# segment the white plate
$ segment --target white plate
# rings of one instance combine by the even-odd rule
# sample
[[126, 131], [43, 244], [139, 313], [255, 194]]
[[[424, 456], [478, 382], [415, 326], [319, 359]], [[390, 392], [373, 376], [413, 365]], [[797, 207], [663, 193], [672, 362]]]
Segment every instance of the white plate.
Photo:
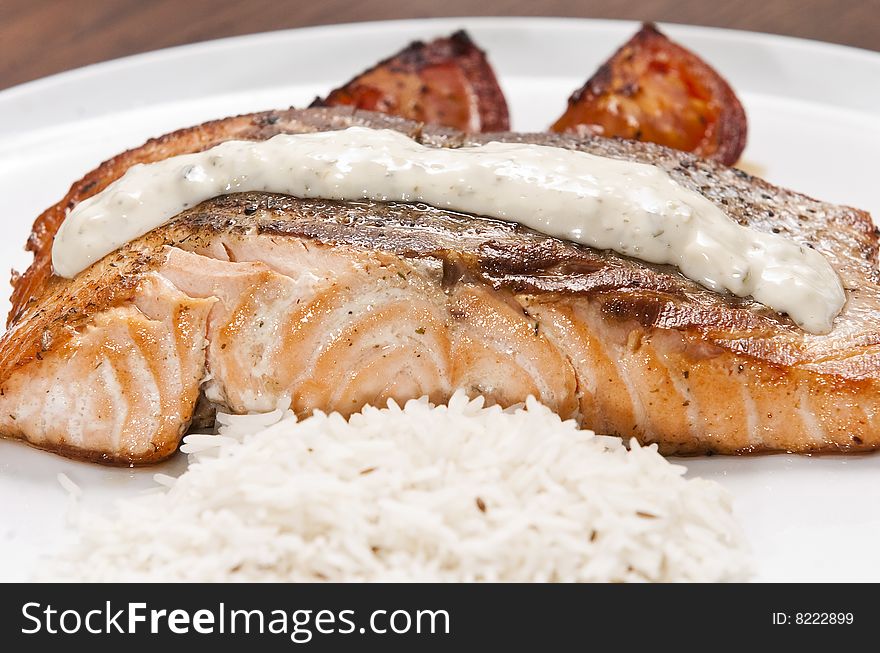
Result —
[[[76, 70], [0, 92], [0, 194], [3, 198], [2, 227], [6, 235], [0, 244], [1, 267], [25, 268], [29, 259], [21, 250], [34, 216], [61, 197], [72, 182], [105, 158], [168, 130], [236, 113], [293, 105], [302, 106], [413, 39], [434, 37], [464, 26], [488, 53], [511, 104], [514, 129], [543, 130], [563, 109], [567, 95], [582, 84], [600, 62], [636, 30], [635, 23], [562, 19], [509, 19], [451, 19], [360, 24], [270, 33], [160, 51]], [[880, 80], [880, 55], [836, 46], [765, 35], [670, 25], [663, 29], [710, 61], [728, 78], [744, 102], [750, 121], [749, 145], [743, 160], [770, 180], [826, 200], [858, 206], [880, 215], [876, 154], [880, 149], [880, 85], [866, 82]], [[880, 580], [876, 552], [880, 547], [880, 455], [818, 458], [782, 456], [685, 460], [690, 472], [718, 480], [734, 493], [736, 510], [757, 555], [760, 580]], [[78, 463], [2, 440], [0, 458], [0, 580], [25, 579], [63, 533], [66, 497], [55, 476], [63, 471], [84, 488], [89, 505], [102, 507], [113, 498], [143, 490], [156, 470], [110, 469]], [[160, 471], [182, 467], [178, 458]]]

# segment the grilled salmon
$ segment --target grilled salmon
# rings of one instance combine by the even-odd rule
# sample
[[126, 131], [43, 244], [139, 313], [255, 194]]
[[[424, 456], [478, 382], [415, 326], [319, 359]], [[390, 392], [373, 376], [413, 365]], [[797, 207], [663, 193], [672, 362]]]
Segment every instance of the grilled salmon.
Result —
[[[594, 430], [658, 445], [666, 454], [862, 451], [880, 447], [880, 278], [877, 271], [878, 239], [870, 215], [852, 208], [831, 205], [770, 185], [739, 170], [649, 143], [554, 134], [464, 134], [370, 113], [337, 108], [279, 111], [236, 117], [171, 134], [110, 160], [75, 184], [65, 199], [38, 218], [28, 245], [36, 253], [32, 267], [16, 282], [8, 330], [0, 343], [0, 433], [52, 451], [103, 462], [144, 465], [168, 457], [191, 426], [209, 424], [216, 408], [239, 413], [270, 410], [286, 398], [301, 416], [318, 409], [349, 414], [366, 405], [423, 396], [442, 402], [459, 386], [506, 406], [533, 394], [560, 414]], [[228, 139], [265, 139], [275, 134], [344, 128], [353, 125], [394, 128], [430, 146], [451, 147], [497, 140], [538, 143], [658, 165], [684, 186], [703, 194], [739, 223], [785, 236], [821, 252], [842, 278], [848, 301], [828, 335], [805, 334], [788, 318], [750, 300], [708, 291], [670, 267], [654, 265], [535, 233], [516, 224], [416, 204], [308, 200], [261, 192], [226, 195], [204, 202], [102, 259], [70, 281], [51, 274], [51, 238], [68, 209], [120, 176], [132, 164], [204, 149]]]

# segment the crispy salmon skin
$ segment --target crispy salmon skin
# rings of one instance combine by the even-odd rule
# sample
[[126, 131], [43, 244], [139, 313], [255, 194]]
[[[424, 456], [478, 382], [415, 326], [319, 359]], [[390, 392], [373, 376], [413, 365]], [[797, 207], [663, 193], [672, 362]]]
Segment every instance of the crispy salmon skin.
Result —
[[[869, 215], [855, 209], [819, 202], [693, 155], [646, 143], [554, 134], [467, 134], [345, 108], [265, 112], [211, 123], [163, 137], [109, 161], [74, 185], [65, 199], [38, 218], [30, 244], [35, 264], [17, 281], [9, 329], [0, 343], [0, 433], [53, 451], [104, 462], [144, 465], [170, 456], [191, 424], [208, 425], [215, 409], [237, 412], [270, 410], [287, 397], [302, 416], [317, 408], [349, 414], [365, 404], [423, 396], [442, 402], [459, 386], [506, 406], [532, 395], [587, 428], [659, 445], [664, 453], [700, 453], [864, 451], [880, 447], [880, 281], [877, 270], [878, 239]], [[821, 252], [840, 275], [849, 298], [829, 335], [805, 334], [787, 318], [749, 300], [710, 292], [676, 271], [552, 238], [509, 223], [412, 204], [305, 200], [268, 193], [235, 194], [209, 200], [111, 254], [70, 281], [51, 275], [51, 239], [67, 209], [121, 175], [131, 164], [199, 150], [230, 138], [265, 139], [275, 134], [337, 129], [353, 125], [394, 128], [430, 146], [453, 147], [495, 140], [539, 143], [660, 166], [681, 184], [704, 195], [742, 225], [783, 235]]]

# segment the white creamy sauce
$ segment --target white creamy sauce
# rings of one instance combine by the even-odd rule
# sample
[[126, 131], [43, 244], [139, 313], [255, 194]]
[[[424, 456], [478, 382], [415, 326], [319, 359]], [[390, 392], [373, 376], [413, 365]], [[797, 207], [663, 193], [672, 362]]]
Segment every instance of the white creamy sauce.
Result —
[[292, 135], [280, 134], [264, 142], [230, 141], [200, 153], [177, 156], [151, 164], [137, 164], [106, 189], [76, 206], [61, 225], [53, 246], [53, 266], [59, 275], [70, 278], [119, 247], [161, 225], [184, 210], [216, 196], [243, 191], [266, 191], [306, 198], [415, 202], [515, 222], [546, 234], [651, 262], [677, 266], [686, 276], [712, 290], [751, 297], [777, 311], [788, 313], [806, 332], [827, 333], [846, 299], [839, 277], [820, 253], [779, 236], [740, 226], [708, 199], [679, 185], [661, 168], [547, 146], [494, 142], [479, 146], [454, 149], [426, 147], [395, 131], [353, 127], [346, 130]]

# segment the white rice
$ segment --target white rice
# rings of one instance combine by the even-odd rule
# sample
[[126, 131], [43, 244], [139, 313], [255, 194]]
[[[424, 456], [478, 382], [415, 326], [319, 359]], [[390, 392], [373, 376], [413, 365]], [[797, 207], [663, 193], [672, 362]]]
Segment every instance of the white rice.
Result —
[[74, 482], [63, 472], [59, 472], [56, 477], [58, 482], [71, 498], [78, 499], [81, 495], [82, 491], [80, 487]]
[[254, 416], [220, 416], [219, 436], [189, 435], [183, 448], [190, 456], [189, 467], [176, 481], [164, 475], [156, 492], [119, 501], [110, 516], [78, 514], [78, 541], [48, 563], [45, 577], [62, 580], [241, 581], [711, 581], [744, 579], [750, 574], [750, 560], [726, 492], [713, 481], [683, 479], [684, 468], [670, 464], [654, 450], [580, 430], [532, 399], [525, 406], [504, 411], [457, 393], [447, 406], [432, 406], [425, 400], [408, 402], [405, 407], [369, 408], [349, 419], [319, 413], [298, 423], [289, 410]]

